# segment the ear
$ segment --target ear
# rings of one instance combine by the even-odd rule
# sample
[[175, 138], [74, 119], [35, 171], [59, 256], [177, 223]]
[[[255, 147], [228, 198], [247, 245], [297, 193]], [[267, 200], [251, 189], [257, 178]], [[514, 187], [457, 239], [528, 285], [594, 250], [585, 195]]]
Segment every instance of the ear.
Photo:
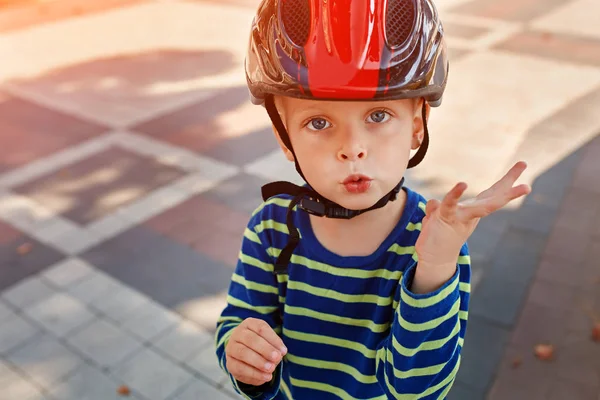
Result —
[[413, 134], [411, 147], [413, 151], [414, 150], [418, 149], [423, 141], [424, 137], [424, 129], [426, 121], [423, 121], [422, 114], [422, 108], [425, 103], [426, 110], [426, 119], [428, 122], [431, 107], [424, 99], [420, 99], [416, 102], [415, 109], [413, 119]]
[[281, 138], [275, 126], [272, 126], [273, 131], [277, 141], [279, 144], [285, 156], [289, 161], [294, 162], [295, 160], [293, 153], [286, 147]]

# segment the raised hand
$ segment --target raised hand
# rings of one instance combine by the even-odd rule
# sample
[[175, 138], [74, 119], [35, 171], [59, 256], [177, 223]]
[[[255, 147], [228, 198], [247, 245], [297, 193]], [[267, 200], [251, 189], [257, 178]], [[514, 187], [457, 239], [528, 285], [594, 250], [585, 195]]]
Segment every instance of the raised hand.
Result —
[[434, 199], [427, 202], [426, 209], [426, 215], [422, 222], [422, 229], [415, 246], [419, 261], [428, 265], [446, 265], [455, 264], [461, 247], [474, 231], [480, 219], [502, 208], [511, 201], [530, 193], [531, 189], [529, 185], [523, 184], [514, 187], [516, 181], [527, 167], [525, 162], [519, 161], [500, 180], [474, 198], [463, 202], [458, 201], [468, 186], [465, 182], [461, 182], [448, 192], [441, 202]]

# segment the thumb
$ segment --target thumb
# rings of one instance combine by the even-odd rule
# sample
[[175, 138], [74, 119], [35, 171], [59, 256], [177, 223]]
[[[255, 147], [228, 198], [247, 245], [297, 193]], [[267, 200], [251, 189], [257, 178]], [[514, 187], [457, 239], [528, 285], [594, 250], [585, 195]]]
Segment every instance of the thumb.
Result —
[[432, 199], [427, 202], [425, 212], [427, 216], [429, 216], [436, 211], [439, 207], [441, 203], [439, 200], [435, 199]]

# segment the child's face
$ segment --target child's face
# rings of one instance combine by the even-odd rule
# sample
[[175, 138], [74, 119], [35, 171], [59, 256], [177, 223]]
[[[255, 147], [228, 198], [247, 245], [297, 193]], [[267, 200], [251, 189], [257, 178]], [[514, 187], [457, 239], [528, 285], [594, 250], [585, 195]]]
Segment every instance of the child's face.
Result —
[[[421, 116], [422, 101], [412, 100], [350, 102], [305, 100], [287, 97], [279, 97], [276, 102], [278, 110], [286, 127], [301, 169], [307, 180], [314, 189], [327, 198], [349, 209], [362, 209], [370, 207], [397, 185], [404, 174], [408, 163], [411, 149], [417, 149], [423, 137], [423, 122]], [[276, 133], [281, 146], [290, 162], [294, 160], [293, 154], [286, 149]], [[358, 175], [361, 179], [356, 181]]]

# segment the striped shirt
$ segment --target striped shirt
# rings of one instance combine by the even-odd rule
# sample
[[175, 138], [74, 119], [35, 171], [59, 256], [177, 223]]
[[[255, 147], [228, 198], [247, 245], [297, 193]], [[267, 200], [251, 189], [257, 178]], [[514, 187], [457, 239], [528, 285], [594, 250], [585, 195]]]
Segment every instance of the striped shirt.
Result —
[[264, 319], [279, 335], [289, 351], [273, 374], [273, 381], [258, 387], [243, 384], [230, 377], [235, 390], [247, 399], [349, 399], [445, 399], [457, 374], [466, 327], [470, 288], [470, 259], [466, 242], [462, 247], [455, 274], [439, 289], [427, 294], [414, 294], [410, 289], [417, 259], [414, 246], [420, 232], [426, 201], [421, 195], [405, 187], [407, 198], [403, 214], [396, 227], [372, 255], [343, 257], [326, 249], [316, 238], [306, 212], [294, 209], [293, 219], [301, 237], [288, 266], [287, 274], [275, 275], [273, 265], [278, 255], [287, 242], [286, 212], [292, 196], [282, 195], [269, 199], [254, 212], [245, 231], [238, 263], [229, 288], [226, 307], [218, 320], [216, 334], [216, 353], [221, 368], [227, 373], [225, 346], [234, 328], [248, 317]]

